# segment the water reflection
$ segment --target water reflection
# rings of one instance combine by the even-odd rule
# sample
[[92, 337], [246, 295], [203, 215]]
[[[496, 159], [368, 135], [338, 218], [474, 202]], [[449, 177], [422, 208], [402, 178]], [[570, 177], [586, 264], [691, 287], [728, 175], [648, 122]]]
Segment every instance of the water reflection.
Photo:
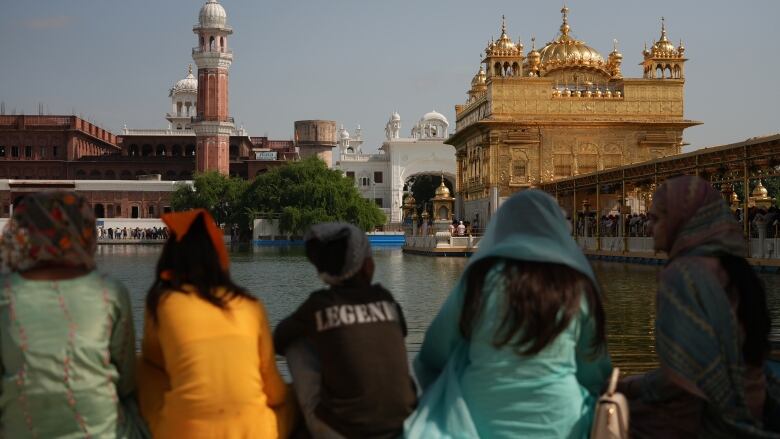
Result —
[[[653, 329], [654, 325], [656, 280], [660, 267], [602, 262], [594, 262], [594, 269], [603, 288], [607, 321], [608, 344], [614, 363], [630, 373], [649, 369], [655, 366]], [[458, 279], [466, 263], [466, 258], [436, 258], [404, 254], [398, 249], [376, 248], [374, 252], [376, 267], [375, 280], [389, 288], [403, 308], [409, 330], [407, 345], [411, 357], [418, 352], [426, 329], [447, 295]], [[301, 247], [254, 247], [231, 253], [232, 274], [236, 282], [261, 298], [265, 303], [272, 326], [291, 312], [314, 290], [323, 286], [314, 269], [306, 260]], [[97, 258], [99, 268], [121, 280], [131, 291], [137, 333], [139, 340], [142, 326], [144, 294], [152, 283], [154, 268], [161, 246], [126, 245], [99, 246]], [[780, 326], [780, 275], [761, 275], [767, 287], [769, 305], [775, 329]]]

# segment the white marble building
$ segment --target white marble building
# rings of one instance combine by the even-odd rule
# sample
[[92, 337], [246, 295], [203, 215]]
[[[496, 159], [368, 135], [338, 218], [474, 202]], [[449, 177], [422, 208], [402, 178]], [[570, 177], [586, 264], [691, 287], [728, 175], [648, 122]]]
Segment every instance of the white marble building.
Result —
[[442, 175], [454, 185], [456, 177], [456, 163], [454, 147], [443, 143], [448, 136], [449, 123], [442, 114], [433, 111], [424, 115], [412, 128], [410, 137], [401, 137], [401, 118], [397, 112], [393, 112], [385, 128], [386, 139], [375, 154], [364, 154], [362, 150], [362, 139], [359, 125], [352, 136], [343, 126], [339, 133], [339, 159], [334, 167], [343, 171], [348, 176], [354, 179], [356, 185], [363, 197], [374, 200], [386, 214], [389, 223], [400, 223], [402, 219], [402, 203], [405, 184], [410, 186], [414, 178], [421, 175]]

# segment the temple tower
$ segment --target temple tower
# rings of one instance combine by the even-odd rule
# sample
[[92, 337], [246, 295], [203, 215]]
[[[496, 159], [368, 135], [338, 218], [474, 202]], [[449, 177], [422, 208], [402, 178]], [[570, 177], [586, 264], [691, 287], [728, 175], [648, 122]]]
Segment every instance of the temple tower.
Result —
[[643, 51], [643, 66], [645, 79], [677, 79], [684, 80], [684, 65], [687, 60], [685, 57], [685, 49], [682, 40], [677, 48], [669, 39], [665, 26], [665, 21], [663, 17], [661, 19], [661, 36], [658, 41], [654, 43], [649, 51], [646, 47]]
[[198, 36], [198, 46], [193, 48], [192, 55], [198, 70], [197, 78], [198, 86], [196, 113], [192, 120], [192, 128], [196, 135], [196, 172], [217, 171], [225, 175], [229, 174], [229, 138], [234, 129], [234, 123], [228, 112], [228, 71], [233, 59], [232, 51], [227, 47], [227, 37], [232, 34], [232, 28], [226, 24], [227, 19], [225, 9], [215, 0], [208, 0], [199, 12], [199, 23], [192, 29]]
[[485, 57], [482, 62], [486, 65], [487, 75], [488, 78], [499, 77], [519, 77], [523, 76], [523, 70], [522, 68], [524, 59], [523, 52], [523, 44], [519, 41], [515, 44], [507, 34], [505, 18], [502, 15], [501, 35], [497, 41], [491, 41], [485, 51]]

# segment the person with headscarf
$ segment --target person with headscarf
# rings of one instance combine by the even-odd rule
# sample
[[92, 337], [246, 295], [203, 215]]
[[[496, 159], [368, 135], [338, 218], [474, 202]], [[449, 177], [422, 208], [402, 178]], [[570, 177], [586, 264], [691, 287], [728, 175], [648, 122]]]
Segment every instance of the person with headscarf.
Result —
[[422, 347], [414, 362], [414, 372], [423, 390], [418, 408], [405, 425], [405, 436], [412, 438], [503, 438], [534, 437], [580, 438], [589, 436], [595, 401], [610, 375], [612, 367], [606, 350], [604, 313], [597, 282], [589, 263], [571, 236], [561, 209], [553, 198], [539, 190], [525, 190], [508, 199], [491, 219], [485, 234], [460, 279], [426, 332]]
[[665, 181], [655, 192], [648, 216], [656, 250], [667, 253], [669, 259], [660, 274], [656, 305], [655, 339], [660, 368], [647, 374], [623, 379], [618, 387], [631, 401], [631, 421], [632, 437], [761, 437], [768, 434], [767, 429], [777, 429], [780, 418], [777, 413], [778, 379], [764, 368], [769, 350], [770, 322], [763, 285], [743, 256], [746, 245], [741, 229], [719, 192], [708, 182], [696, 176], [680, 176]]
[[223, 233], [205, 209], [163, 214], [162, 219], [169, 229], [169, 236], [156, 267], [155, 278], [147, 295], [139, 386], [141, 408], [155, 438], [283, 438], [288, 436], [294, 421], [291, 396], [277, 369], [270, 327], [264, 305], [230, 278], [228, 253], [223, 241]]
[[145, 437], [147, 432], [135, 400], [135, 352], [133, 322], [129, 293], [121, 283], [97, 271], [94, 256], [97, 247], [95, 218], [91, 207], [83, 197], [71, 192], [49, 192], [26, 195], [14, 205], [13, 215], [3, 231], [0, 253], [6, 273], [1, 279], [0, 315], [0, 437], [13, 438], [38, 437], [109, 437], [126, 438]]
[[401, 307], [384, 287], [372, 283], [374, 265], [368, 240], [364, 232], [353, 225], [342, 223], [325, 223], [313, 226], [305, 237], [306, 255], [328, 287], [313, 292], [297, 310], [278, 324], [274, 336], [277, 353], [286, 356], [298, 399], [310, 433], [316, 438], [396, 438], [402, 431], [403, 423], [416, 404], [415, 388], [409, 372], [404, 338], [407, 330]]

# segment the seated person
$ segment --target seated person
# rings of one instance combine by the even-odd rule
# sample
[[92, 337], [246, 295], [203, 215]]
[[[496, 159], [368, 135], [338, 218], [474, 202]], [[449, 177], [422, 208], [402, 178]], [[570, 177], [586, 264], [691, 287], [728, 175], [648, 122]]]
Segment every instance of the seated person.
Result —
[[369, 242], [364, 232], [349, 224], [327, 223], [314, 226], [306, 237], [306, 254], [329, 287], [313, 292], [295, 312], [279, 323], [274, 334], [274, 344], [279, 354], [285, 355], [294, 381], [294, 387], [310, 433], [317, 438], [395, 438], [401, 434], [404, 420], [414, 409], [416, 402], [415, 388], [409, 373], [405, 345], [406, 327], [401, 309], [389, 291], [377, 284], [371, 284], [374, 268]]

